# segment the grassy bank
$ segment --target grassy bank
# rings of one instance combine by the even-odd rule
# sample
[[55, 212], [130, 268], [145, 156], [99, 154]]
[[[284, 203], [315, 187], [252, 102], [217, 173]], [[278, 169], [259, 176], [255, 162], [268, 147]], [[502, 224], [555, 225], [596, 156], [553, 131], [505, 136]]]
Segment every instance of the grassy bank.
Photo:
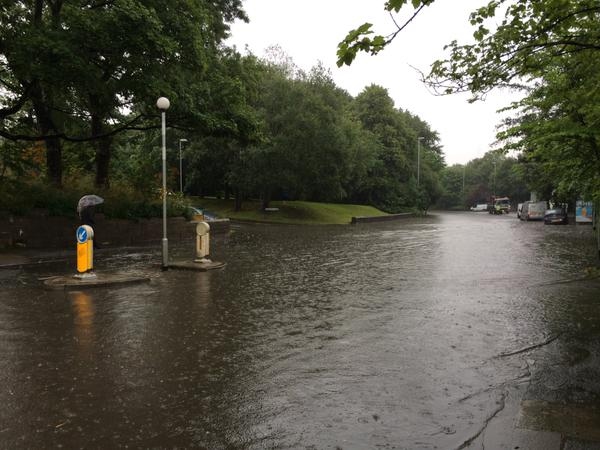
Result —
[[274, 201], [270, 203], [270, 207], [279, 209], [275, 211], [261, 211], [259, 201], [245, 201], [242, 206], [242, 211], [234, 212], [234, 201], [208, 198], [193, 198], [192, 205], [207, 210], [221, 217], [233, 219], [275, 223], [298, 224], [348, 224], [353, 216], [381, 216], [387, 214], [371, 206], [306, 202], [302, 201]]

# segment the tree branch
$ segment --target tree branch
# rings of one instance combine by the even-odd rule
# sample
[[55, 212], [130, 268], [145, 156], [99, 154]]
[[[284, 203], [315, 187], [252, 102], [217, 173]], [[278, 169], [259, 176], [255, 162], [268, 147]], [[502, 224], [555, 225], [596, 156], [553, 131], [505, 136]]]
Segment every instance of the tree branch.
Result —
[[43, 135], [35, 135], [15, 134], [8, 131], [0, 129], [0, 136], [15, 141], [38, 141], [53, 138], [57, 138], [72, 142], [85, 142], [92, 141], [112, 136], [127, 130], [147, 130], [160, 128], [160, 125], [135, 126], [133, 125], [143, 118], [152, 117], [157, 117], [140, 114], [129, 121], [117, 127], [106, 133], [84, 137], [80, 137], [70, 136], [64, 133], [59, 133]]
[[424, 1], [421, 5], [413, 14], [410, 18], [406, 20], [402, 26], [399, 26], [394, 17], [391, 11], [389, 13], [391, 18], [397, 29], [395, 32], [387, 36], [386, 41], [386, 46], [393, 41], [399, 33], [405, 29], [416, 17], [422, 10], [426, 6], [428, 6], [431, 1]]
[[20, 97], [12, 106], [0, 109], [0, 120], [4, 120], [7, 117], [14, 114], [20, 110], [29, 98], [29, 94], [30, 88], [26, 87], [25, 91], [21, 95]]

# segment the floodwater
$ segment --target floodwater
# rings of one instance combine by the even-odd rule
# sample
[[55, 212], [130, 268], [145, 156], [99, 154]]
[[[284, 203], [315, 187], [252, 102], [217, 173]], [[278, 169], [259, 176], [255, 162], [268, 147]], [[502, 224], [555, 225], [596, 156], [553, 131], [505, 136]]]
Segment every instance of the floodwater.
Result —
[[[597, 371], [600, 348], [600, 284], [579, 279], [596, 260], [590, 226], [546, 226], [538, 222], [519, 222], [514, 216], [456, 213], [388, 223], [321, 227], [236, 225], [230, 235], [213, 241], [214, 259], [226, 262], [226, 269], [207, 273], [157, 270], [160, 248], [99, 252], [96, 261], [98, 270], [117, 269], [151, 274], [150, 284], [70, 292], [44, 291], [40, 278], [75, 271], [61, 262], [0, 272], [0, 448], [102, 448], [125, 447], [158, 448], [258, 449], [465, 448], [477, 441], [501, 408], [511, 387], [524, 386], [524, 400], [593, 408], [600, 404]], [[192, 258], [193, 242], [188, 247], [173, 248], [177, 258]]]

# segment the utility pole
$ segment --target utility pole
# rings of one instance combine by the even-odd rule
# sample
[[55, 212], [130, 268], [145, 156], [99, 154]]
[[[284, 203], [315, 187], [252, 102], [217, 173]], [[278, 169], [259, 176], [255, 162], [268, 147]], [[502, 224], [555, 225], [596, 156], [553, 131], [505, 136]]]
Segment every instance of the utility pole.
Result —
[[493, 161], [494, 170], [493, 173], [493, 191], [494, 199], [496, 196], [496, 166], [497, 162], [495, 161]]
[[417, 186], [421, 185], [420, 184], [420, 147], [421, 141], [425, 138], [421, 136], [420, 135], [417, 139]]
[[180, 139], [179, 140], [179, 178], [180, 190], [181, 194], [183, 191], [182, 186], [183, 188], [182, 165], [182, 142], [188, 142], [188, 140], [184, 138]]

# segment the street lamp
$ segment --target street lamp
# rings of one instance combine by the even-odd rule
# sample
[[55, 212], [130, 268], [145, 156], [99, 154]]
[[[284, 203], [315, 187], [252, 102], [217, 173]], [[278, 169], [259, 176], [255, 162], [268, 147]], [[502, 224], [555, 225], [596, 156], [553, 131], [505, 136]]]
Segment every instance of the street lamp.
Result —
[[417, 150], [418, 148], [417, 157], [417, 186], [419, 186], [420, 182], [420, 144], [424, 137], [420, 136], [417, 139]]
[[183, 187], [182, 178], [182, 145], [181, 147], [182, 142], [188, 142], [188, 140], [184, 138], [180, 139], [179, 140], [179, 170], [180, 192], [182, 193], [183, 192], [182, 185]]
[[162, 190], [163, 212], [163, 228], [162, 251], [162, 268], [165, 269], [168, 267], [168, 249], [167, 226], [167, 210], [166, 201], [167, 197], [166, 184], [166, 111], [169, 107], [170, 103], [168, 99], [164, 97], [160, 97], [156, 102], [156, 106], [161, 110], [162, 128], [162, 161], [163, 183]]
[[494, 169], [493, 174], [493, 193], [494, 199], [496, 196], [496, 166], [497, 162], [495, 161], [493, 161], [493, 165]]

